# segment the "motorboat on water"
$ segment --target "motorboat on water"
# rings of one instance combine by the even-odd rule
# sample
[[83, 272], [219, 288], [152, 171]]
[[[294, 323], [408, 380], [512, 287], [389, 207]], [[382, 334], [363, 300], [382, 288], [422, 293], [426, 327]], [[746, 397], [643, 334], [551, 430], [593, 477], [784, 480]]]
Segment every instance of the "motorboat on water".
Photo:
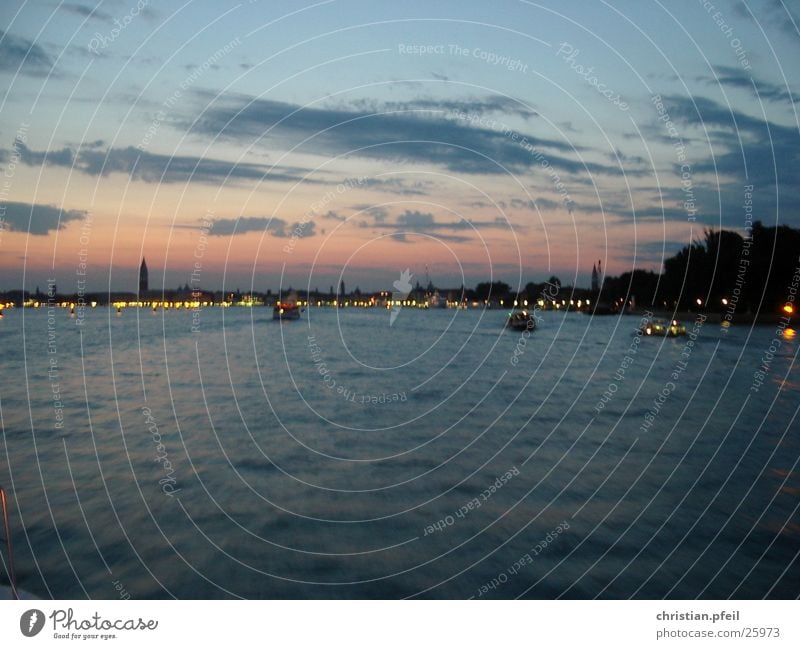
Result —
[[298, 296], [296, 291], [291, 290], [286, 296], [279, 295], [273, 309], [273, 320], [286, 321], [290, 321], [299, 320], [302, 310], [298, 304]]
[[448, 306], [446, 298], [442, 297], [436, 289], [433, 293], [426, 296], [426, 307], [430, 309], [446, 309]]
[[681, 324], [678, 320], [674, 319], [670, 321], [653, 318], [642, 324], [640, 328], [641, 335], [651, 336], [674, 337], [682, 336], [686, 335], [687, 330], [685, 325]]
[[519, 310], [509, 313], [506, 324], [506, 327], [518, 331], [533, 331], [537, 325], [534, 317], [528, 310]]
[[278, 320], [282, 321], [287, 320], [300, 320], [301, 310], [296, 303], [290, 302], [279, 302], [281, 301], [275, 303], [273, 310], [273, 320]]

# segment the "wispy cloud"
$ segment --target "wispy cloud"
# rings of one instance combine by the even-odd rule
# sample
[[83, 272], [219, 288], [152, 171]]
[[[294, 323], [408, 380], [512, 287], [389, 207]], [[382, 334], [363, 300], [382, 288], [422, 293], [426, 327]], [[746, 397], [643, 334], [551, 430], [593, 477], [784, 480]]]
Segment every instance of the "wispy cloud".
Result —
[[13, 35], [0, 29], [0, 73], [5, 72], [39, 77], [48, 75], [51, 71], [53, 66], [53, 60], [41, 46], [25, 38]]

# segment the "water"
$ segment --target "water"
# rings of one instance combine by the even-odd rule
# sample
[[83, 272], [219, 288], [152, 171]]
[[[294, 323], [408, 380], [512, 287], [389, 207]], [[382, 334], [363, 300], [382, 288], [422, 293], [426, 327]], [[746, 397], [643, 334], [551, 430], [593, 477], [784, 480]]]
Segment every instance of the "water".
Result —
[[134, 598], [387, 598], [796, 597], [800, 594], [797, 340], [783, 336], [758, 393], [751, 390], [755, 374], [775, 335], [775, 326], [734, 327], [724, 336], [716, 324], [705, 323], [691, 348], [685, 339], [636, 339], [636, 316], [595, 318], [547, 311], [530, 340], [503, 329], [504, 311], [401, 311], [390, 328], [388, 311], [313, 309], [302, 322], [275, 323], [268, 308], [188, 312], [91, 310], [81, 328], [61, 309], [48, 326], [47, 310], [9, 310], [0, 322], [3, 450], [0, 483], [10, 491], [19, 586], [46, 598], [116, 598], [121, 587]]

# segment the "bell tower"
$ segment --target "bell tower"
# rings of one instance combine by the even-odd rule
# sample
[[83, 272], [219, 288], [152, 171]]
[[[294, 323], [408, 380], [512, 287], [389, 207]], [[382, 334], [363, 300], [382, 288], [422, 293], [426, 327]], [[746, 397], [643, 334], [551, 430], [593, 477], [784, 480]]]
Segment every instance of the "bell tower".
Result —
[[149, 275], [148, 270], [145, 259], [143, 258], [140, 266], [139, 273], [139, 295], [148, 292], [149, 282]]

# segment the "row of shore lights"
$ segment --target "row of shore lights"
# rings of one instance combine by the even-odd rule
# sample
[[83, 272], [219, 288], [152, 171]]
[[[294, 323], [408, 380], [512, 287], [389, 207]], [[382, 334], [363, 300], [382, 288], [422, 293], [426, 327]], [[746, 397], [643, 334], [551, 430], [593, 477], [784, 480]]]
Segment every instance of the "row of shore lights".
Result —
[[[116, 308], [134, 307], [171, 308], [192, 308], [218, 306], [227, 307], [235, 305], [252, 306], [257, 303], [252, 300], [243, 300], [238, 302], [224, 301], [217, 303], [210, 301], [143, 302], [139, 301], [117, 301], [111, 304]], [[377, 305], [375, 298], [365, 301], [346, 301], [341, 303], [336, 300], [332, 302], [332, 306], [359, 307], [368, 307]], [[399, 306], [426, 307], [428, 303], [414, 300], [390, 300], [386, 302], [386, 307]], [[41, 301], [28, 300], [22, 306], [30, 308], [39, 308], [51, 305]], [[590, 300], [569, 300], [569, 305], [580, 307], [590, 305]], [[79, 303], [63, 301], [52, 306], [64, 308], [76, 308]], [[554, 300], [550, 302], [552, 308], [559, 308], [567, 304], [566, 300], [561, 300], [560, 304]], [[309, 301], [297, 300], [297, 306], [310, 306]], [[83, 306], [97, 307], [97, 301], [86, 302]], [[13, 302], [8, 302], [0, 308], [11, 308], [15, 306]], [[537, 303], [540, 307], [545, 307], [545, 300], [539, 299]], [[482, 306], [480, 302], [474, 301], [470, 304], [474, 307]], [[526, 307], [530, 306], [528, 300], [522, 300], [522, 306]], [[517, 300], [513, 300], [513, 306], [518, 307], [521, 303]], [[459, 302], [449, 302], [448, 306], [458, 306]], [[323, 301], [317, 301], [316, 306], [323, 306]], [[500, 299], [499, 305], [504, 307], [504, 300]], [[487, 305], [489, 300], [484, 300], [482, 304]]]
[[[793, 304], [787, 302], [782, 308], [783, 312], [788, 315], [793, 315], [795, 310]], [[726, 306], [729, 304], [729, 300], [726, 298], [722, 298], [721, 301], [722, 305]], [[697, 297], [696, 302], [697, 306], [702, 306], [702, 299]]]
[[[129, 301], [119, 301], [113, 303], [114, 308], [137, 307], [190, 308], [208, 307], [216, 305], [213, 301], [154, 302]], [[427, 306], [423, 301], [418, 304], [416, 300], [389, 300], [386, 304], [387, 308], [394, 306]], [[361, 307], [376, 306], [376, 301], [374, 297], [367, 301], [346, 301], [341, 304], [346, 307], [354, 306]], [[48, 304], [37, 301], [30, 300], [23, 303], [24, 307], [39, 308]], [[579, 300], [569, 300], [569, 306], [590, 306], [590, 300]], [[790, 302], [782, 306], [782, 311], [789, 315], [794, 315], [794, 307]], [[55, 305], [64, 308], [75, 308], [78, 304], [64, 301]], [[558, 309], [567, 304], [562, 298], [560, 305], [557, 301], [551, 301], [551, 307]], [[245, 306], [252, 306], [256, 303], [252, 300], [243, 300], [234, 304]], [[227, 307], [232, 306], [235, 302], [229, 301], [221, 301], [218, 306]], [[12, 302], [0, 304], [0, 308], [12, 308], [16, 305]], [[96, 300], [84, 304], [94, 309], [97, 305]], [[726, 307], [730, 301], [726, 298], [721, 298], [721, 304]], [[545, 307], [545, 301], [540, 298], [536, 303], [541, 307]], [[309, 302], [298, 301], [297, 306], [309, 306]], [[700, 297], [695, 300], [698, 307], [702, 306], [703, 301]], [[519, 307], [521, 303], [517, 300], [513, 300], [513, 307]], [[522, 306], [526, 307], [530, 306], [528, 300], [522, 300]], [[340, 306], [339, 301], [333, 300], [333, 306]], [[323, 301], [317, 301], [316, 306], [323, 306]], [[499, 305], [504, 307], [504, 300], [500, 299]], [[472, 306], [479, 306], [479, 302], [472, 302]], [[488, 300], [484, 300], [484, 304], [488, 304]]]

